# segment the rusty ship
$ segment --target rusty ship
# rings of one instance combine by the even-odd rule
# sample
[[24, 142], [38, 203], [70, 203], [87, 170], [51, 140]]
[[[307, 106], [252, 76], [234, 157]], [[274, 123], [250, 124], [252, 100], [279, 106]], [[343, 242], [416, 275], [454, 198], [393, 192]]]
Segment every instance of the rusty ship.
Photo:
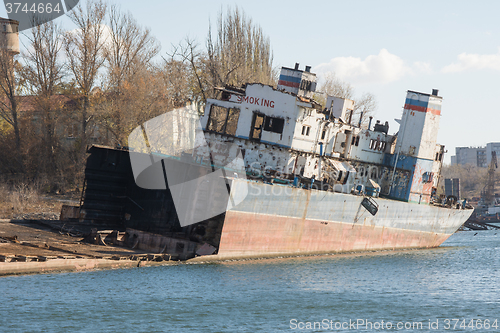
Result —
[[308, 66], [302, 71], [297, 63], [294, 68], [282, 67], [277, 88], [261, 84], [247, 84], [242, 87], [218, 87], [219, 98], [207, 100], [202, 112], [193, 105], [186, 108], [189, 121], [173, 111], [142, 124], [130, 135], [128, 149], [91, 146], [87, 163], [85, 185], [78, 217], [103, 228], [113, 225], [127, 230], [137, 238], [138, 231], [158, 236], [155, 247], [160, 252], [181, 253], [185, 259], [204, 254], [216, 258], [243, 258], [438, 247], [468, 219], [473, 211], [437, 198], [436, 193], [445, 149], [437, 141], [442, 99], [434, 89], [431, 93], [407, 91], [398, 132], [390, 135], [388, 122], [363, 122], [363, 114], [355, 121], [353, 100], [325, 95], [326, 107], [315, 101], [316, 76]]

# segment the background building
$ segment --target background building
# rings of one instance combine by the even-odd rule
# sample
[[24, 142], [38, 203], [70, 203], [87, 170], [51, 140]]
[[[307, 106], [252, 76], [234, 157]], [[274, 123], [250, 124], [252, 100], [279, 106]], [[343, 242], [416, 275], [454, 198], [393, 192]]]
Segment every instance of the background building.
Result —
[[500, 155], [500, 142], [491, 142], [486, 145], [486, 151], [487, 165], [489, 165], [491, 161], [492, 153], [494, 150], [496, 153], [497, 159]]
[[456, 155], [451, 157], [451, 165], [469, 165], [487, 168], [491, 160], [491, 155], [492, 151], [496, 152], [497, 156], [500, 156], [500, 142], [491, 142], [486, 145], [486, 147], [456, 147]]

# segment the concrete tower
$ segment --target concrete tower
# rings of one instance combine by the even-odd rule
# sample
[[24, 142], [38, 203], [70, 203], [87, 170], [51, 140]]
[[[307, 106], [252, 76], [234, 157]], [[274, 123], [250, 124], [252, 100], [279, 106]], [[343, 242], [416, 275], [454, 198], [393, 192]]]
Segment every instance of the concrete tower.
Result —
[[439, 91], [434, 89], [432, 94], [428, 94], [411, 91], [407, 91], [406, 99], [395, 151], [408, 156], [412, 156], [423, 159], [433, 160], [435, 155], [437, 138], [441, 111], [442, 97], [436, 95]]
[[8, 19], [0, 17], [0, 47], [2, 50], [6, 50], [15, 55], [20, 53], [19, 42], [19, 34], [18, 30], [19, 22], [15, 20]]

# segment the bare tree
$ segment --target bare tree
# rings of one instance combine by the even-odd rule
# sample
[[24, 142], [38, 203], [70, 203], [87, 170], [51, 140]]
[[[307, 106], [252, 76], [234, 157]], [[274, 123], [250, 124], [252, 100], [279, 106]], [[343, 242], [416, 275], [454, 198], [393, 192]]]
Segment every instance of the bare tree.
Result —
[[368, 127], [368, 121], [369, 117], [374, 115], [374, 113], [377, 107], [377, 103], [374, 95], [370, 93], [365, 93], [360, 97], [355, 99], [354, 115], [354, 119], [357, 123], [361, 123], [361, 127]]
[[105, 52], [108, 70], [109, 80], [109, 85], [119, 92], [123, 82], [128, 76], [132, 75], [142, 68], [149, 65], [152, 58], [157, 55], [160, 49], [159, 44], [147, 28], [140, 27], [130, 13], [123, 14], [115, 4], [110, 7], [108, 24], [110, 28], [110, 35]]
[[[130, 83], [138, 79], [134, 76], [145, 74], [145, 70], [151, 69], [151, 61], [154, 56], [158, 54], [160, 47], [158, 42], [152, 35], [148, 29], [139, 26], [130, 13], [123, 14], [116, 5], [111, 5], [109, 12], [109, 17], [108, 24], [110, 28], [110, 36], [106, 44], [105, 53], [107, 72], [106, 81], [108, 101], [105, 114], [103, 119], [108, 131], [112, 133], [116, 144], [124, 145], [126, 141], [127, 131], [122, 114], [125, 108], [131, 108], [125, 102], [130, 99], [124, 94], [134, 91], [126, 88], [130, 87]], [[147, 80], [141, 83], [148, 86]]]
[[184, 62], [171, 57], [167, 59], [164, 59], [164, 63], [161, 69], [162, 76], [164, 80], [167, 97], [171, 100], [173, 109], [184, 106], [189, 99], [193, 97], [191, 82], [190, 83], [191, 70], [197, 70], [189, 67], [191, 66]]
[[107, 6], [100, 0], [88, 1], [85, 8], [80, 4], [67, 14], [77, 27], [77, 29], [66, 33], [64, 37], [64, 46], [66, 55], [68, 59], [68, 66], [73, 76], [77, 87], [83, 99], [81, 107], [81, 136], [81, 150], [84, 151], [87, 141], [87, 127], [93, 116], [89, 114], [89, 110], [91, 103], [91, 91], [95, 87], [99, 72], [105, 60], [103, 52], [105, 40], [103, 22], [104, 24]]
[[351, 84], [338, 78], [334, 73], [328, 72], [325, 76], [324, 81], [321, 85], [318, 90], [331, 96], [348, 99], [353, 99], [354, 93], [354, 89]]
[[55, 171], [55, 151], [58, 143], [55, 139], [55, 127], [56, 113], [58, 106], [53, 97], [63, 77], [63, 65], [60, 60], [60, 53], [62, 46], [62, 42], [60, 37], [62, 33], [61, 28], [53, 21], [36, 26], [31, 29], [31, 35], [27, 36], [30, 43], [24, 56], [25, 64], [23, 68], [23, 74], [25, 78], [28, 91], [35, 96], [34, 104], [41, 113], [42, 117], [42, 127], [45, 155], [50, 165], [48, 171]]
[[12, 53], [2, 48], [0, 51], [0, 117], [13, 127], [17, 162], [17, 167], [19, 172], [24, 173], [24, 168], [23, 157], [21, 149], [21, 140], [19, 116], [19, 91], [19, 76], [20, 64], [15, 59], [15, 55]]
[[207, 40], [208, 62], [208, 68], [211, 78], [211, 86], [216, 86], [229, 84], [237, 86], [249, 82], [256, 82], [275, 85], [275, 74], [272, 67], [273, 57], [269, 38], [265, 36], [260, 26], [254, 24], [251, 19], [247, 18], [244, 12], [237, 8], [233, 9], [229, 8], [225, 16], [220, 12], [217, 24], [217, 33], [214, 40], [210, 26]]
[[[353, 86], [349, 83], [340, 79], [333, 73], [330, 72], [325, 75], [324, 81], [318, 90], [328, 95], [352, 100], [356, 103], [354, 105], [353, 124], [361, 123], [361, 127], [367, 127], [369, 117], [373, 115], [376, 109], [377, 105], [375, 96], [370, 93], [365, 93], [356, 99]], [[326, 98], [322, 103], [326, 102]]]
[[[167, 58], [164, 57], [164, 64], [165, 78], [167, 81], [167, 87], [172, 87], [171, 93], [177, 95], [180, 88], [184, 93], [184, 97], [181, 103], [185, 103], [187, 98], [197, 101], [206, 102], [207, 97], [212, 97], [207, 90], [207, 82], [210, 81], [207, 71], [205, 70], [207, 66], [206, 55], [199, 51], [197, 43], [192, 39], [187, 37], [175, 47], [173, 44], [171, 53], [167, 53]], [[173, 97], [178, 100], [179, 95]]]

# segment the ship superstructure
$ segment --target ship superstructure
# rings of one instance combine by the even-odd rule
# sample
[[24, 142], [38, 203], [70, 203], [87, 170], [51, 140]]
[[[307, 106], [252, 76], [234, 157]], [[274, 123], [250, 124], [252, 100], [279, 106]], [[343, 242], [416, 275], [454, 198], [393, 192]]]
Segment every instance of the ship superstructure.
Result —
[[[217, 152], [217, 143], [230, 142], [239, 146], [243, 152], [247, 171], [262, 174], [277, 181], [294, 181], [297, 176], [305, 183], [316, 183], [315, 188], [346, 193], [350, 193], [354, 186], [372, 190], [384, 197], [405, 201], [428, 204], [439, 179], [444, 147], [436, 143], [442, 99], [434, 89], [432, 95], [408, 90], [398, 134], [390, 135], [388, 123], [377, 123], [364, 128], [353, 119], [354, 101], [328, 95], [325, 109], [310, 97], [317, 77], [306, 68], [307, 77], [296, 65], [295, 69], [283, 67], [278, 89], [260, 84], [247, 84], [242, 88], [220, 87], [221, 98], [208, 100], [201, 122], [217, 164], [226, 165], [224, 152]], [[295, 89], [290, 89], [291, 84], [295, 84]]]

